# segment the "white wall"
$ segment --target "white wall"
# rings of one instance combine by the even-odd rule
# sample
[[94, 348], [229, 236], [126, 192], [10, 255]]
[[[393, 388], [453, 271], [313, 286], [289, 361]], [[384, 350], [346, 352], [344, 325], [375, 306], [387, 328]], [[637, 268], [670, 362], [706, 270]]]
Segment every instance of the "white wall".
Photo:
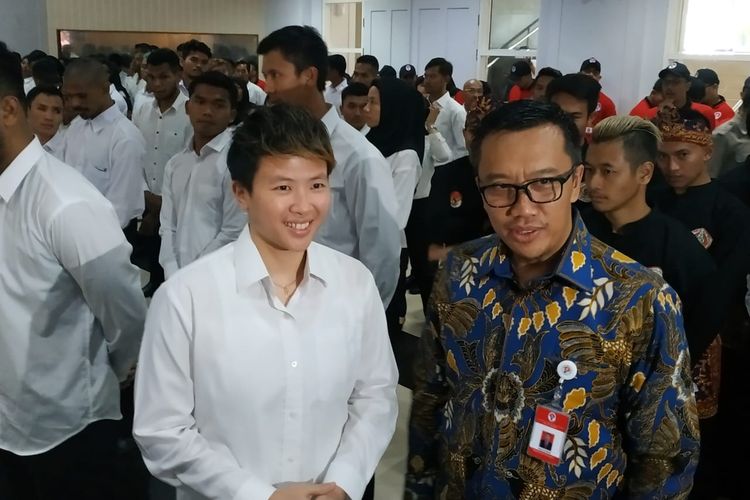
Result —
[[[276, 0], [89, 0], [46, 0], [47, 8], [47, 33], [49, 50], [53, 53], [57, 54], [56, 29], [110, 30], [115, 31], [140, 31], [183, 32], [234, 34], [252, 34], [265, 35], [265, 6], [285, 2]], [[40, 0], [1, 0], [20, 7]], [[3, 11], [0, 15], [0, 20], [6, 16]]]
[[264, 35], [287, 25], [310, 25], [322, 32], [322, 20], [323, 0], [265, 0], [265, 30]]
[[0, 0], [0, 39], [8, 45], [10, 49], [19, 52], [22, 56], [35, 49], [46, 50], [48, 46], [46, 24], [46, 0]]
[[558, 68], [564, 73], [577, 72], [583, 60], [594, 56], [602, 63], [603, 89], [615, 102], [619, 113], [627, 114], [633, 106], [649, 92], [661, 69], [665, 66], [668, 37], [673, 36], [669, 21], [673, 0], [543, 0], [541, 6], [538, 58], [538, 67], [550, 66]]

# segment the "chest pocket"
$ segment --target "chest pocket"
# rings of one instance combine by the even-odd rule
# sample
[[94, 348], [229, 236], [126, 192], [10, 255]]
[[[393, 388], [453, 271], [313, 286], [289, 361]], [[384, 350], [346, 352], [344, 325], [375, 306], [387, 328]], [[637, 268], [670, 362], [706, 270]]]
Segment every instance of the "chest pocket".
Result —
[[108, 190], [110, 177], [110, 168], [107, 166], [99, 164], [100, 165], [89, 165], [86, 169], [85, 176], [100, 192], [104, 193]]

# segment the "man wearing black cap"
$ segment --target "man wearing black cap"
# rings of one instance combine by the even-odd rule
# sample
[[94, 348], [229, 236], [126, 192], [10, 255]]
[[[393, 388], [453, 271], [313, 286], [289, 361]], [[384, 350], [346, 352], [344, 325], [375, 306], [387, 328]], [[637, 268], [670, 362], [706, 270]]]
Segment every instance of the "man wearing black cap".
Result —
[[697, 71], [695, 77], [705, 83], [706, 87], [706, 95], [701, 103], [713, 108], [717, 127], [732, 119], [735, 115], [734, 111], [727, 103], [725, 98], [719, 94], [719, 87], [720, 81], [716, 72], [712, 69], [704, 68]]
[[[684, 64], [675, 61], [671, 63], [659, 73], [659, 77], [662, 81], [662, 85], [664, 97], [664, 104], [668, 104], [675, 107], [683, 117], [692, 109], [700, 113], [707, 119], [711, 130], [715, 129], [716, 122], [713, 109], [705, 105], [691, 101], [688, 97], [688, 91], [690, 87], [691, 75], [689, 69]], [[649, 119], [655, 119], [660, 108], [657, 107], [650, 110], [645, 114], [644, 118]]]
[[548, 84], [553, 80], [564, 75], [559, 70], [549, 67], [545, 67], [540, 69], [534, 81], [533, 90], [533, 100], [541, 102], [546, 101], [546, 92]]
[[650, 109], [657, 108], [663, 102], [664, 98], [661, 78], [655, 82], [650, 94], [651, 95], [645, 97], [630, 111], [629, 115], [644, 118]]
[[[599, 95], [599, 100], [592, 121], [592, 127], [604, 119], [617, 114], [616, 107], [614, 103], [604, 92], [600, 90]], [[601, 84], [601, 64], [597, 59], [593, 57], [583, 61], [579, 72], [587, 75], [593, 78]]]
[[531, 99], [533, 96], [533, 91], [532, 87], [534, 83], [533, 69], [531, 63], [526, 60], [520, 60], [513, 63], [511, 69], [509, 78], [514, 84], [510, 89], [508, 95], [507, 102], [511, 102], [519, 100]]
[[403, 80], [413, 86], [416, 86], [416, 80], [417, 76], [415, 68], [411, 64], [406, 64], [400, 68], [399, 73], [399, 79]]

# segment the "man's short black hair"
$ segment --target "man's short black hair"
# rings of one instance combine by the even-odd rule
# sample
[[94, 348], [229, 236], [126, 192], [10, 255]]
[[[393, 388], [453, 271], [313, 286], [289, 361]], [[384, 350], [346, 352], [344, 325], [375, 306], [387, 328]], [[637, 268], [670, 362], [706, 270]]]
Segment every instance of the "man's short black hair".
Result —
[[345, 75], [347, 65], [346, 60], [343, 55], [337, 54], [329, 55], [328, 62], [329, 69], [332, 69], [338, 72], [341, 76]]
[[376, 74], [379, 71], [380, 67], [378, 59], [372, 55], [363, 55], [356, 59], [356, 63], [365, 64], [372, 66], [375, 70]]
[[522, 131], [546, 125], [557, 127], [563, 134], [566, 152], [574, 164], [580, 164], [582, 160], [580, 144], [580, 136], [577, 126], [571, 117], [555, 104], [538, 102], [530, 100], [521, 100], [506, 104], [489, 113], [481, 122], [475, 133], [471, 146], [471, 159], [476, 172], [480, 163], [482, 142], [490, 135], [500, 132], [511, 132]]
[[396, 79], [397, 77], [396, 69], [389, 65], [385, 65], [381, 69], [379, 73], [380, 78], [391, 78]]
[[28, 55], [24, 56], [24, 60], [25, 58], [30, 66], [31, 65], [37, 61], [48, 55], [46, 53], [40, 50], [32, 50]]
[[237, 89], [231, 78], [220, 72], [216, 71], [209, 71], [202, 74], [191, 81], [189, 88], [189, 95], [192, 96], [199, 85], [206, 85], [226, 90], [229, 98], [231, 109], [237, 109], [239, 99]]
[[192, 53], [195, 52], [201, 53], [207, 56], [208, 58], [212, 58], [212, 52], [210, 48], [204, 43], [196, 39], [192, 39], [178, 46], [178, 50], [182, 58], [185, 59]]
[[46, 56], [36, 62], [32, 67], [32, 77], [38, 85], [51, 85], [55, 86], [61, 84], [63, 75], [65, 68], [61, 62], [56, 58], [52, 56]]
[[11, 96], [17, 98], [23, 105], [25, 103], [24, 80], [21, 67], [21, 60], [17, 54], [9, 51], [5, 43], [0, 40], [0, 98]]
[[64, 99], [61, 91], [58, 87], [50, 85], [37, 85], [30, 91], [26, 97], [26, 105], [27, 109], [31, 108], [33, 101], [40, 95], [58, 96], [62, 100]]
[[663, 92], [663, 83], [661, 79], [658, 79], [654, 84], [652, 90], [660, 93]]
[[282, 103], [272, 106], [259, 106], [253, 109], [243, 123], [235, 132], [227, 157], [227, 163], [232, 179], [252, 193], [253, 182], [262, 159], [271, 156], [295, 156], [322, 160], [326, 163], [328, 174], [332, 171], [335, 162], [329, 137], [325, 125], [300, 107]]
[[[151, 49], [150, 50], [151, 45], [147, 43], [139, 43], [135, 44], [134, 48], [136, 52], [146, 53], [150, 51]], [[185, 44], [180, 44], [181, 46]]]
[[578, 73], [568, 74], [552, 80], [549, 84], [546, 91], [547, 100], [551, 100], [556, 94], [562, 93], [566, 93], [579, 100], [586, 101], [589, 115], [595, 112], [598, 103], [601, 86], [596, 80], [587, 75]]
[[360, 97], [368, 95], [369, 89], [366, 85], [360, 82], [351, 82], [342, 92], [342, 104], [347, 98], [351, 96]]
[[450, 62], [443, 58], [439, 57], [431, 60], [427, 63], [425, 67], [425, 71], [430, 68], [437, 68], [438, 72], [443, 76], [448, 77], [452, 77], [453, 71], [453, 66]]
[[287, 26], [273, 32], [261, 41], [258, 47], [258, 54], [264, 55], [274, 50], [279, 50], [286, 60], [293, 64], [298, 74], [311, 67], [316, 68], [318, 73], [317, 82], [318, 91], [324, 91], [326, 82], [328, 69], [328, 48], [317, 30], [309, 26]]
[[147, 64], [150, 66], [159, 66], [164, 64], [168, 65], [173, 73], [180, 71], [181, 67], [179, 58], [176, 52], [166, 48], [160, 48], [150, 53], [147, 58]]
[[706, 83], [702, 80], [696, 77], [690, 77], [690, 87], [687, 93], [687, 96], [691, 101], [699, 103], [705, 98], [706, 92]]
[[562, 72], [554, 68], [550, 67], [544, 67], [539, 70], [536, 75], [536, 79], [543, 76], [554, 78], [558, 78], [563, 76]]

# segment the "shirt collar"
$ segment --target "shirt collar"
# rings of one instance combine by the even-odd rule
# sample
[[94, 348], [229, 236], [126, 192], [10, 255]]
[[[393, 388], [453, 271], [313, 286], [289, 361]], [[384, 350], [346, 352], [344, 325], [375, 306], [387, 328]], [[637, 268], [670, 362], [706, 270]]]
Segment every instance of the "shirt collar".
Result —
[[0, 197], [5, 203], [9, 202], [18, 187], [29, 172], [38, 162], [44, 154], [44, 150], [36, 137], [35, 137], [8, 166], [0, 176]]
[[46, 151], [53, 152], [60, 148], [63, 144], [64, 140], [64, 130], [61, 128], [59, 128], [55, 135], [51, 138], [42, 146]]
[[118, 117], [122, 116], [115, 102], [112, 105], [94, 118], [87, 121], [93, 129], [95, 133], [99, 133], [109, 124], [114, 122]]
[[[247, 224], [234, 245], [234, 258], [236, 273], [236, 284], [238, 293], [246, 290], [259, 283], [264, 279], [270, 277], [256, 245], [251, 238], [249, 226]], [[303, 280], [310, 276], [320, 280], [324, 286], [332, 280], [333, 272], [323, 254], [324, 248], [313, 242], [307, 249], [306, 267]]]
[[[222, 152], [224, 149], [232, 139], [233, 128], [229, 127], [220, 134], [215, 137], [202, 148], [198, 156], [202, 156], [206, 153], [206, 149], [208, 148], [216, 152]], [[195, 154], [196, 154], [193, 146], [193, 138], [192, 135], [187, 144], [187, 149]]]
[[453, 98], [450, 96], [450, 92], [446, 91], [440, 98], [435, 101], [434, 102], [439, 104], [444, 107], [445, 103], [449, 101], [449, 100]]
[[[579, 214], [574, 212], [573, 229], [565, 246], [556, 269], [552, 275], [564, 280], [584, 291], [593, 292], [595, 287], [593, 281], [593, 270], [591, 266], [591, 236]], [[498, 258], [481, 260], [478, 269], [478, 275], [485, 276], [492, 271], [497, 277], [511, 280], [515, 279], [507, 248], [497, 236], [493, 239], [498, 248]]]
[[361, 134], [365, 136], [370, 132], [371, 128], [367, 125], [365, 124], [363, 128], [360, 131]]
[[185, 103], [189, 100], [178, 88], [178, 94], [172, 105], [163, 112], [161, 112], [158, 102], [155, 97], [151, 102], [151, 104], [156, 111], [162, 115], [166, 114], [171, 110], [179, 111], [180, 106], [184, 110]]
[[331, 105], [329, 109], [326, 114], [322, 117], [321, 121], [323, 122], [327, 129], [329, 136], [331, 136], [341, 119], [335, 107]]

